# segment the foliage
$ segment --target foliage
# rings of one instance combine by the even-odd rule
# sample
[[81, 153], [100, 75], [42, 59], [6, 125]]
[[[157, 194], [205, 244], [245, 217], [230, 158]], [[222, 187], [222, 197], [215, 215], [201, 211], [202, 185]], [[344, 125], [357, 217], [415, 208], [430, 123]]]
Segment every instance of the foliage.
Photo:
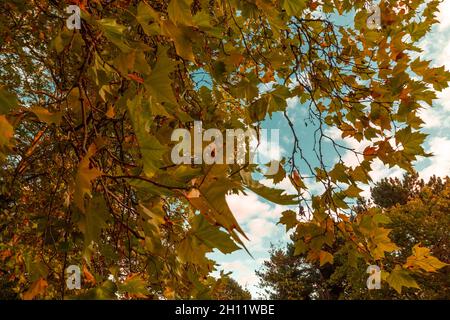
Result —
[[[4, 275], [20, 298], [160, 298], [209, 298], [215, 282], [208, 276], [216, 264], [205, 256], [215, 249], [227, 253], [243, 246], [244, 233], [227, 204], [225, 195], [251, 190], [273, 202], [285, 205], [302, 203], [308, 209], [290, 216], [288, 228], [296, 229], [295, 251], [325, 266], [338, 260], [330, 251], [340, 238], [345, 243], [347, 259], [360, 258], [371, 263], [384, 261], [399, 246], [392, 242], [377, 209], [351, 222], [345, 211], [361, 189], [356, 185], [370, 181], [371, 163], [378, 158], [385, 164], [410, 170], [417, 156], [425, 156], [419, 111], [423, 104], [431, 105], [437, 93], [448, 86], [450, 73], [415, 56], [420, 50], [416, 45], [436, 22], [437, 1], [411, 0], [381, 2], [382, 27], [376, 30], [368, 29], [364, 1], [348, 0], [340, 1], [216, 0], [129, 0], [111, 1], [95, 0], [37, 1], [5, 0], [0, 8], [0, 145], [2, 210], [0, 214], [0, 249]], [[173, 164], [170, 158], [171, 134], [177, 128], [193, 129], [193, 120], [203, 121], [203, 128], [260, 130], [260, 121], [277, 113], [285, 117], [293, 136], [292, 155], [283, 161], [283, 171], [272, 178], [274, 183], [289, 178], [298, 190], [297, 198], [256, 182], [262, 168], [249, 164]], [[297, 97], [316, 128], [311, 151], [319, 161], [311, 161], [286, 110], [286, 99]], [[64, 269], [72, 264], [83, 266], [83, 290], [66, 292]], [[327, 135], [327, 128], [337, 128], [343, 136], [369, 145], [363, 153], [344, 147]], [[66, 8], [70, 3], [81, 7], [81, 29], [68, 30]], [[307, 200], [307, 176], [324, 186], [324, 193]], [[326, 143], [333, 145], [339, 160], [330, 167], [321, 150]], [[341, 155], [349, 150], [361, 159], [354, 169], [343, 162]], [[332, 16], [350, 20], [347, 27], [340, 26]], [[407, 265], [402, 272], [412, 272]]]
[[[347, 259], [344, 242], [332, 250], [334, 257], [334, 264], [321, 265], [317, 262], [313, 263], [307, 260], [307, 254], [295, 255], [293, 243], [288, 244], [286, 250], [277, 249], [271, 251], [270, 260], [265, 261], [262, 269], [257, 272], [261, 286], [269, 298], [276, 299], [440, 299], [448, 299], [450, 295], [450, 268], [440, 261], [450, 262], [448, 248], [449, 244], [450, 209], [450, 179], [443, 180], [432, 176], [427, 184], [415, 174], [405, 176], [403, 180], [397, 179], [383, 179], [372, 188], [372, 196], [376, 204], [380, 193], [386, 196], [380, 204], [391, 203], [391, 206], [384, 208], [384, 219], [389, 220], [388, 226], [392, 229], [390, 236], [399, 247], [394, 253], [389, 255], [381, 267], [383, 284], [380, 290], [368, 290], [365, 283], [369, 275], [366, 273], [367, 265], [362, 259], [351, 261]], [[364, 216], [366, 211], [360, 209], [358, 215]], [[399, 194], [393, 194], [391, 190], [398, 190]], [[366, 210], [373, 205], [366, 203]], [[406, 200], [403, 204], [406, 190]], [[408, 185], [410, 189], [403, 189]]]
[[251, 300], [251, 296], [250, 292], [246, 289], [242, 288], [240, 284], [237, 281], [230, 277], [222, 277], [221, 282], [217, 285], [212, 294], [212, 298], [216, 300]]

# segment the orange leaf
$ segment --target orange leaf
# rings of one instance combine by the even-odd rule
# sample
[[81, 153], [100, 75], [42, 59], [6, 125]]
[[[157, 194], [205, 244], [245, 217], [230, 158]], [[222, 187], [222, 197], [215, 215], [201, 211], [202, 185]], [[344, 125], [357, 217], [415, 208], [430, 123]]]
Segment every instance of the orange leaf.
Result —
[[83, 269], [83, 274], [86, 282], [90, 284], [95, 285], [96, 283], [95, 277], [90, 272], [84, 264]]
[[142, 84], [144, 83], [144, 79], [140, 77], [135, 74], [128, 74], [128, 78], [129, 78], [137, 82]]
[[366, 156], [373, 156], [377, 154], [377, 148], [373, 147], [366, 147], [363, 153], [365, 157]]
[[23, 299], [26, 300], [31, 300], [35, 298], [37, 296], [45, 292], [46, 289], [48, 285], [47, 281], [43, 278], [39, 278], [38, 280], [33, 283], [30, 287], [23, 295]]

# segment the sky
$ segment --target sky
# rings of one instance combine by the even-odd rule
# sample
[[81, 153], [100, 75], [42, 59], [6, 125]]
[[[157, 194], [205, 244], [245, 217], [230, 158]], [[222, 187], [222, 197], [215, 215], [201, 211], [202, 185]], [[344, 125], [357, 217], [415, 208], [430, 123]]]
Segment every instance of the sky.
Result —
[[[261, 291], [258, 287], [258, 279], [254, 271], [260, 269], [263, 261], [269, 259], [269, 250], [272, 244], [277, 247], [284, 247], [290, 238], [283, 225], [277, 225], [282, 212], [288, 208], [268, 202], [250, 191], [245, 195], [227, 195], [227, 201], [231, 209], [250, 240], [245, 243], [253, 257], [243, 250], [226, 255], [216, 251], [209, 256], [219, 264], [218, 270], [231, 271], [231, 276], [250, 291], [254, 299], [260, 297]], [[435, 100], [432, 108], [427, 107], [421, 111], [421, 116], [424, 121], [423, 132], [429, 134], [424, 145], [425, 151], [433, 153], [434, 157], [428, 158], [421, 157], [416, 161], [415, 166], [422, 178], [427, 179], [434, 174], [440, 176], [450, 175], [450, 88], [438, 94], [438, 100]], [[450, 0], [445, 0], [441, 3], [438, 18], [440, 23], [434, 26], [432, 32], [423, 39], [419, 45], [423, 50], [422, 59], [432, 60], [432, 66], [446, 65], [446, 69], [450, 70]], [[264, 128], [285, 128], [280, 130], [280, 153], [286, 155], [286, 151], [291, 149], [292, 136], [286, 128], [286, 124], [280, 115], [274, 115], [272, 119], [266, 120], [264, 124]], [[375, 182], [385, 177], [399, 177], [403, 176], [403, 171], [397, 167], [389, 169], [379, 161], [373, 164], [371, 177]], [[288, 114], [294, 118], [301, 120], [305, 117], [305, 110], [295, 98], [288, 100]], [[328, 135], [351, 147], [362, 151], [366, 147], [353, 140], [341, 140], [338, 130], [328, 129]], [[302, 127], [304, 121], [297, 121], [294, 125], [307, 137], [313, 128]], [[295, 193], [287, 178], [275, 187]], [[357, 160], [353, 154], [347, 152], [343, 157], [346, 164], [356, 164]], [[313, 192], [321, 192], [321, 187], [313, 182], [308, 185]], [[368, 196], [370, 186], [364, 186], [363, 196]], [[307, 138], [302, 142], [307, 146], [309, 140]], [[270, 185], [268, 180], [261, 182]], [[330, 161], [335, 159], [330, 155]]]

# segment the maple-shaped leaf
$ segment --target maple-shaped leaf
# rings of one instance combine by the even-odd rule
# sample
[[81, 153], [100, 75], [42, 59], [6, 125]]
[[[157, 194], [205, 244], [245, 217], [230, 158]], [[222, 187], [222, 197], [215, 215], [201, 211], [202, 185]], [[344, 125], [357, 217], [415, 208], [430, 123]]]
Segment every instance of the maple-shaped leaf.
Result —
[[253, 179], [250, 172], [241, 171], [241, 176], [245, 186], [252, 191], [258, 195], [274, 203], [282, 205], [293, 205], [297, 204], [297, 195], [293, 195], [285, 194], [285, 190], [271, 188], [264, 185]]
[[191, 30], [184, 26], [176, 26], [173, 22], [169, 20], [161, 21], [161, 29], [162, 33], [173, 40], [177, 54], [177, 55], [186, 60], [190, 61], [195, 62], [195, 58], [192, 46], [193, 44], [190, 38]]
[[392, 230], [386, 228], [378, 227], [371, 232], [372, 236], [371, 240], [372, 240], [373, 247], [371, 247], [371, 252], [375, 259], [379, 259], [384, 257], [384, 252], [391, 252], [400, 248], [389, 238], [389, 234]]
[[150, 110], [143, 105], [142, 95], [138, 95], [127, 103], [130, 116], [139, 145], [140, 152], [142, 157], [143, 169], [146, 176], [150, 177], [154, 176], [159, 169], [163, 155], [166, 151], [166, 147], [161, 144], [156, 137], [148, 132], [147, 129], [151, 123], [150, 114]]
[[170, 77], [170, 73], [174, 72], [177, 63], [170, 59], [167, 54], [168, 49], [163, 47], [159, 47], [157, 54], [157, 59], [156, 63], [148, 77], [145, 77], [144, 85], [151, 95], [155, 97], [158, 102], [169, 102], [177, 105], [177, 101], [173, 93], [172, 85], [172, 81]]
[[119, 283], [118, 286], [118, 292], [121, 294], [127, 294], [132, 296], [135, 298], [145, 298], [149, 293], [146, 281], [138, 274], [131, 274], [123, 283]]
[[191, 8], [192, 0], [170, 0], [169, 4], [167, 9], [169, 17], [176, 25], [184, 25], [191, 26], [193, 25], [193, 21], [191, 12]]
[[390, 286], [396, 290], [400, 295], [402, 291], [402, 287], [412, 288], [416, 288], [419, 289], [420, 287], [408, 271], [402, 268], [398, 265], [395, 266], [395, 267], [387, 277], [386, 280]]
[[287, 210], [282, 213], [282, 216], [277, 224], [284, 224], [286, 228], [286, 232], [287, 231], [295, 227], [298, 223], [297, 217], [295, 212], [291, 210]]
[[202, 215], [196, 215], [192, 220], [191, 224], [192, 226], [192, 232], [194, 236], [198, 237], [201, 241], [212, 249], [217, 248], [223, 253], [227, 254], [235, 251], [240, 249], [227, 233], [222, 231], [216, 226], [211, 225]]
[[422, 145], [427, 135], [423, 133], [415, 131], [415, 132], [412, 131], [410, 126], [409, 126], [397, 131], [395, 136], [397, 143], [401, 143], [403, 147], [405, 153], [409, 155], [425, 155]]
[[272, 162], [267, 165], [270, 167], [277, 167], [276, 173], [272, 174], [268, 173], [265, 175], [267, 178], [272, 179], [274, 184], [277, 184], [281, 182], [286, 177], [286, 173], [283, 167], [282, 162], [274, 160]]
[[131, 49], [124, 39], [124, 34], [126, 27], [117, 23], [115, 19], [108, 18], [104, 18], [104, 19], [97, 21], [97, 23], [102, 31], [103, 31], [107, 39], [117, 46], [121, 51], [126, 52], [132, 51]]
[[104, 198], [100, 195], [94, 195], [94, 197], [90, 200], [81, 220], [79, 222], [79, 226], [84, 236], [84, 248], [83, 253], [84, 257], [88, 262], [92, 251], [91, 248], [92, 243], [99, 243], [100, 241], [101, 230], [107, 225], [106, 221], [108, 217], [108, 210]]
[[102, 175], [101, 171], [94, 167], [91, 167], [90, 162], [90, 158], [97, 152], [95, 144], [89, 145], [88, 151], [84, 157], [80, 162], [77, 171], [75, 181], [75, 186], [74, 199], [75, 203], [79, 209], [83, 212], [85, 211], [84, 201], [84, 197], [86, 194], [90, 196], [91, 194], [91, 184], [94, 180]]
[[418, 244], [413, 247], [412, 251], [412, 255], [408, 257], [406, 262], [404, 265], [405, 268], [416, 269], [421, 269], [426, 272], [435, 272], [439, 269], [449, 265], [432, 256], [429, 249], [425, 247], [422, 247]]

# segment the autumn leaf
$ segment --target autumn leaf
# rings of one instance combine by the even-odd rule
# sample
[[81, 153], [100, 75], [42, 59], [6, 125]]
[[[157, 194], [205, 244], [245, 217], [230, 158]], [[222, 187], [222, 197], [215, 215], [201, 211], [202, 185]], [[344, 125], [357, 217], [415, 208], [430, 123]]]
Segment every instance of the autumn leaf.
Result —
[[205, 244], [211, 248], [217, 248], [223, 253], [227, 254], [235, 251], [240, 249], [230, 237], [229, 235], [215, 226], [213, 226], [201, 215], [196, 215], [192, 220], [191, 224], [192, 226], [192, 233], [197, 237]]
[[144, 83], [144, 79], [135, 74], [128, 74], [128, 78], [129, 78], [134, 81], [142, 84]]
[[85, 265], [83, 265], [83, 274], [84, 280], [86, 283], [91, 285], [94, 286], [96, 285], [96, 281], [95, 278]]
[[189, 26], [193, 25], [193, 22], [190, 7], [192, 3], [192, 0], [170, 0], [168, 7], [168, 13], [169, 17], [175, 24], [180, 25], [185, 25]]
[[46, 289], [48, 286], [48, 282], [43, 278], [39, 278], [39, 279], [32, 283], [32, 284], [29, 289], [25, 292], [23, 294], [22, 298], [25, 300], [32, 300], [36, 297], [45, 293]]
[[93, 144], [89, 146], [87, 154], [83, 158], [79, 163], [76, 175], [75, 182], [75, 186], [74, 199], [75, 203], [79, 209], [83, 211], [85, 210], [84, 201], [84, 197], [86, 194], [90, 196], [91, 194], [91, 183], [96, 179], [102, 175], [101, 171], [94, 167], [91, 168], [90, 159], [96, 152], [96, 146]]
[[440, 269], [448, 265], [448, 264], [442, 262], [438, 259], [432, 256], [429, 249], [425, 247], [422, 247], [418, 244], [413, 247], [412, 251], [412, 255], [408, 257], [406, 263], [404, 264], [404, 268], [413, 269], [413, 270], [420, 269], [426, 272], [435, 272]]
[[0, 115], [6, 114], [10, 112], [12, 109], [16, 107], [18, 103], [17, 96], [9, 91], [4, 86], [0, 86]]
[[0, 116], [0, 148], [7, 146], [9, 146], [14, 133], [14, 129], [8, 121], [5, 116], [1, 115]]
[[37, 116], [39, 120], [48, 124], [54, 124], [59, 125], [61, 121], [62, 115], [62, 113], [60, 112], [51, 113], [49, 110], [39, 106], [34, 106], [29, 110], [32, 112]]
[[322, 250], [321, 250], [319, 255], [320, 265], [321, 266], [322, 266], [327, 263], [332, 264], [333, 264], [334, 260], [334, 258], [332, 254], [326, 251]]
[[403, 269], [398, 265], [397, 264], [392, 272], [387, 276], [386, 280], [392, 288], [394, 288], [400, 295], [402, 291], [402, 287], [413, 288], [419, 289], [420, 288], [417, 283], [407, 270]]
[[286, 228], [286, 232], [287, 231], [295, 227], [298, 223], [298, 222], [295, 211], [289, 210], [288, 211], [284, 211], [282, 214], [282, 216], [277, 224], [284, 224]]

